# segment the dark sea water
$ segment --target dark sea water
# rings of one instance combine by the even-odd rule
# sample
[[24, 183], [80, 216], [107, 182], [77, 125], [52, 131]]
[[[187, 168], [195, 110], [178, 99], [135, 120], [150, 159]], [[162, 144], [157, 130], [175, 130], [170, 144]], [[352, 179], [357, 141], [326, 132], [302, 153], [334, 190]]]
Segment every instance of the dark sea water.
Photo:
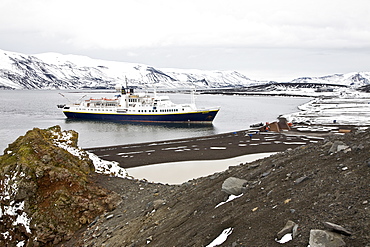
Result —
[[[11, 143], [34, 127], [43, 128], [59, 125], [65, 130], [73, 129], [79, 133], [79, 146], [85, 148], [155, 141], [209, 135], [247, 129], [251, 124], [274, 121], [279, 115], [298, 111], [297, 106], [309, 101], [309, 98], [256, 96], [234, 96], [212, 95], [196, 95], [196, 102], [199, 107], [220, 106], [220, 111], [212, 124], [160, 124], [138, 123], [108, 122], [66, 119], [63, 113], [55, 105], [68, 102], [59, 93], [63, 94], [73, 102], [84, 95], [96, 97], [114, 96], [114, 93], [71, 92], [30, 90], [18, 90], [12, 91], [0, 90], [0, 110], [1, 114], [0, 129], [0, 154]], [[190, 103], [190, 94], [168, 94], [174, 103]]]

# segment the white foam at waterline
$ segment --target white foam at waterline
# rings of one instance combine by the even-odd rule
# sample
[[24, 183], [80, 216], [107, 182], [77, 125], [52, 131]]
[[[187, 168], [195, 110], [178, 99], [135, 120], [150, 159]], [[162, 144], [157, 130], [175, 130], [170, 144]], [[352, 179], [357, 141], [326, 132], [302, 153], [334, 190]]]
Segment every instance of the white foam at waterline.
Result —
[[259, 159], [267, 157], [275, 153], [274, 151], [269, 153], [262, 153], [245, 155], [227, 159], [217, 160], [202, 160], [192, 161], [172, 162], [149, 165], [139, 167], [129, 168], [126, 169], [127, 173], [131, 176], [138, 179], [145, 179], [149, 181], [162, 183], [175, 184], [180, 184], [189, 180], [210, 175], [214, 173], [219, 172], [226, 170], [229, 166], [233, 166], [238, 165], [241, 163], [251, 162]]

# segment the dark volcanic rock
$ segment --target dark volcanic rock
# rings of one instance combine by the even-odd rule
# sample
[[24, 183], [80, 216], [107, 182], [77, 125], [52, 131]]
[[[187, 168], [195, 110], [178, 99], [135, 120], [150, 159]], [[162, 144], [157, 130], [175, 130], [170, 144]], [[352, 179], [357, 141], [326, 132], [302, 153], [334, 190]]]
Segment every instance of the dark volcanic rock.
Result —
[[[257, 161], [236, 166], [230, 166], [228, 170], [202, 178], [194, 179], [180, 185], [168, 185], [152, 183], [144, 180], [125, 179], [94, 174], [90, 163], [82, 157], [64, 155], [64, 149], [56, 148], [52, 142], [46, 146], [53, 146], [47, 153], [38, 148], [35, 153], [31, 147], [36, 147], [37, 141], [24, 141], [24, 148], [7, 149], [5, 155], [0, 159], [2, 179], [0, 185], [7, 190], [1, 193], [2, 209], [10, 221], [5, 221], [3, 214], [2, 222], [9, 222], [5, 227], [1, 225], [2, 238], [12, 235], [19, 240], [35, 241], [34, 235], [45, 242], [37, 241], [38, 245], [82, 246], [206, 246], [226, 230], [229, 234], [222, 246], [282, 246], [275, 241], [276, 235], [286, 223], [288, 219], [297, 223], [300, 227], [293, 227], [294, 238], [283, 246], [307, 246], [310, 240], [310, 230], [323, 228], [322, 222], [332, 222], [351, 230], [351, 236], [337, 234], [330, 231], [322, 231], [318, 237], [312, 239], [312, 244], [321, 243], [321, 239], [338, 237], [338, 245], [355, 246], [367, 246], [370, 242], [369, 200], [370, 196], [370, 170], [368, 166], [370, 149], [370, 131], [347, 134], [343, 136], [330, 136], [319, 142], [285, 151]], [[122, 202], [111, 212], [96, 213], [97, 217], [84, 213], [103, 206], [94, 199], [101, 198], [107, 203], [107, 190], [114, 192], [121, 196], [110, 201]], [[243, 194], [227, 197], [234, 199], [216, 207], [227, 199], [225, 192], [221, 191], [222, 185], [230, 177], [242, 179]], [[18, 223], [16, 228], [10, 222], [16, 222], [17, 216], [10, 214], [10, 206], [21, 215], [29, 216], [31, 220], [29, 225]], [[339, 141], [351, 147], [362, 147], [359, 149], [349, 148], [337, 150], [328, 155], [328, 151], [335, 141]], [[55, 168], [41, 169], [31, 165], [36, 161], [43, 167], [53, 163]], [[12, 157], [12, 153], [21, 153], [25, 155], [30, 152], [34, 154], [25, 159], [20, 156]], [[95, 183], [107, 189], [89, 189]], [[33, 172], [22, 172], [28, 167]], [[109, 202], [104, 206], [114, 208]], [[73, 233], [71, 240], [64, 241]], [[24, 167], [19, 164], [32, 163]], [[74, 170], [70, 175], [66, 170]], [[86, 223], [86, 228], [80, 228]], [[7, 236], [4, 231], [10, 231]]]
[[[204, 178], [193, 179], [181, 185], [165, 185], [150, 183], [143, 181], [130, 181], [126, 179], [114, 179], [108, 180], [104, 177], [99, 177], [100, 183], [122, 195], [125, 199], [112, 213], [122, 217], [107, 220], [103, 218], [72, 241], [67, 242], [64, 246], [100, 246], [104, 245], [139, 246], [146, 246], [149, 241], [149, 246], [206, 246], [225, 230], [231, 228], [231, 233], [221, 246], [282, 246], [275, 241], [276, 235], [289, 219], [299, 224], [298, 229], [292, 229], [295, 237], [283, 246], [307, 246], [310, 238], [310, 230], [323, 228], [322, 222], [328, 221], [347, 226], [353, 234], [349, 236], [339, 236], [340, 245], [346, 242], [346, 246], [367, 246], [370, 242], [370, 226], [369, 211], [370, 185], [369, 181], [370, 171], [367, 165], [370, 148], [370, 131], [359, 133], [353, 133], [342, 136], [333, 136], [317, 143], [299, 147], [255, 162], [230, 167], [224, 172]], [[219, 203], [226, 201], [225, 192], [220, 190], [224, 182], [231, 177], [243, 179], [242, 188], [247, 180], [246, 189], [242, 195], [216, 208]], [[343, 150], [328, 154], [329, 149], [336, 140], [351, 145], [364, 145], [360, 151]], [[167, 203], [154, 211], [153, 202], [159, 199]], [[347, 169], [338, 169], [338, 163]], [[106, 229], [115, 229], [109, 235]], [[260, 175], [270, 173], [266, 176]]]

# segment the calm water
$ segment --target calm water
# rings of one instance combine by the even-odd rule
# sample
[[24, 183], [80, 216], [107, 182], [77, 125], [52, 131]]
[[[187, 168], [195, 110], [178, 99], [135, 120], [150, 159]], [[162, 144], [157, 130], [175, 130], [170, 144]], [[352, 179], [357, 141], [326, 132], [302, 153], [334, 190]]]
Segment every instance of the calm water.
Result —
[[[245, 129], [251, 125], [259, 122], [274, 121], [279, 115], [298, 111], [297, 106], [307, 102], [308, 98], [269, 97], [251, 96], [196, 95], [196, 102], [198, 106], [222, 106], [220, 111], [211, 125], [197, 124], [162, 124], [107, 122], [72, 120], [67, 120], [61, 111], [55, 105], [66, 103], [66, 99], [59, 95], [59, 91], [34, 91], [28, 90], [0, 91], [0, 110], [1, 114], [0, 129], [0, 152], [2, 153], [7, 146], [29, 130], [35, 127], [46, 128], [59, 124], [63, 130], [73, 129], [79, 133], [79, 145], [83, 148], [155, 141], [215, 134]], [[70, 92], [61, 92], [73, 102], [84, 95], [98, 97], [115, 95], [111, 93]], [[171, 99], [176, 103], [190, 103], [190, 95], [184, 94], [170, 94]]]

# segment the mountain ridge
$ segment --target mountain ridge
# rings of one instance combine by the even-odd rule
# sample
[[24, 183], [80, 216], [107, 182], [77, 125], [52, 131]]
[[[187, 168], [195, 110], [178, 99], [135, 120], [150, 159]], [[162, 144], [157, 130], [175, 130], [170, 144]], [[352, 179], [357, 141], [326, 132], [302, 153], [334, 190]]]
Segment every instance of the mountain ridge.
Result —
[[[251, 79], [241, 73], [234, 71], [216, 71], [192, 69], [157, 68], [152, 66], [138, 63], [134, 63], [111, 61], [90, 58], [86, 56], [74, 55], [64, 55], [56, 53], [45, 53], [33, 55], [28, 55], [19, 53], [0, 50], [0, 89], [62, 89], [99, 88], [112, 88], [119, 83], [123, 83], [127, 80], [130, 86], [141, 88], [149, 88], [172, 89], [196, 87], [202, 89], [219, 88], [232, 87], [248, 87], [263, 84], [273, 83], [273, 81], [264, 80], [260, 81]], [[370, 84], [370, 72], [354, 72], [345, 74], [337, 74], [319, 77], [303, 77], [292, 80], [291, 83], [310, 83], [333, 84], [343, 85], [356, 88]]]

